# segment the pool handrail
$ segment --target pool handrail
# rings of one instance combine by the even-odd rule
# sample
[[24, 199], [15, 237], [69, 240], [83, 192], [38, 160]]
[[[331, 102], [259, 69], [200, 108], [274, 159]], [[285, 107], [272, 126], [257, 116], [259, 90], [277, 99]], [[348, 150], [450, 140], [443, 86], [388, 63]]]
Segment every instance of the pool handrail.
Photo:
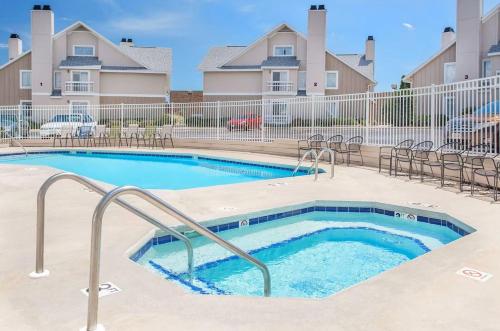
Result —
[[4, 132], [9, 138], [10, 136], [11, 144], [14, 144], [21, 148], [23, 151], [26, 158], [28, 156], [28, 152], [27, 150], [21, 142], [9, 133], [8, 132]]
[[310, 169], [314, 166], [315, 174], [314, 181], [317, 181], [318, 177], [319, 169], [319, 161], [322, 155], [326, 152], [330, 153], [331, 165], [331, 171], [330, 178], [334, 177], [335, 155], [335, 151], [327, 147], [325, 147], [320, 150], [319, 154], [317, 153], [315, 149], [311, 149], [306, 152], [302, 157], [293, 172], [292, 175], [293, 176], [297, 173], [300, 168], [301, 165], [310, 154], [314, 157], [314, 162]]
[[[55, 183], [61, 180], [66, 179], [74, 181], [79, 183], [102, 196], [104, 196], [108, 193], [106, 190], [82, 176], [67, 172], [63, 172], [54, 175], [48, 178], [39, 189], [37, 197], [37, 218], [36, 241], [36, 262], [35, 271], [29, 275], [33, 278], [39, 278], [48, 276], [49, 271], [44, 269], [44, 247], [45, 213], [45, 199], [48, 189]], [[163, 224], [159, 221], [146, 214], [142, 211], [132, 206], [128, 203], [120, 199], [115, 199], [117, 204], [153, 225], [168, 233], [181, 241], [185, 244], [188, 256], [188, 272], [191, 276], [193, 269], [193, 248], [189, 238], [177, 231]]]
[[330, 148], [326, 147], [325, 147], [321, 149], [319, 154], [317, 154], [317, 160], [316, 164], [318, 163], [321, 158], [322, 155], [327, 152], [330, 154], [331, 167], [331, 171], [330, 178], [333, 178], [334, 176], [335, 157], [335, 151]]
[[216, 234], [150, 192], [133, 186], [123, 186], [114, 189], [101, 198], [94, 212], [92, 222], [90, 265], [90, 270], [88, 300], [87, 331], [94, 331], [98, 329], [97, 321], [99, 292], [99, 278], [101, 243], [101, 234], [103, 217], [106, 210], [109, 205], [123, 195], [132, 195], [138, 197], [174, 217], [182, 223], [203, 236], [211, 240], [259, 268], [263, 275], [264, 281], [264, 296], [270, 296], [271, 292], [271, 280], [269, 271], [266, 265], [246, 252], [220, 237]]

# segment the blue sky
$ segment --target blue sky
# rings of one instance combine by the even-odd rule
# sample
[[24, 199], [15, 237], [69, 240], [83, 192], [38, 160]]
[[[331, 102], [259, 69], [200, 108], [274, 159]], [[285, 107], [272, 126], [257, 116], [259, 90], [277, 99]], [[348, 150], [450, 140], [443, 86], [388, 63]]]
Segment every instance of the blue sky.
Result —
[[[56, 32], [78, 20], [82, 20], [116, 43], [124, 36], [133, 38], [137, 45], [172, 47], [173, 51], [173, 89], [202, 89], [202, 78], [197, 66], [209, 48], [216, 45], [248, 45], [279, 23], [286, 22], [301, 32], [306, 32], [307, 10], [312, 1], [292, 0], [146, 0], [136, 1], [114, 0], [46, 0], [42, 2], [25, 0], [9, 1], [2, 0], [4, 10], [0, 11], [0, 64], [7, 61], [6, 41], [10, 33], [15, 32], [21, 35], [26, 50], [30, 47], [30, 9], [34, 3], [49, 3], [54, 10]], [[455, 0], [330, 0], [317, 2], [325, 4], [328, 10], [328, 25], [327, 42], [330, 49], [337, 53], [361, 53], [364, 49], [364, 41], [368, 35], [374, 35], [376, 40], [376, 77], [378, 90], [388, 90], [391, 84], [399, 81], [401, 75], [412, 70], [439, 49], [441, 31], [446, 26], [455, 26]], [[485, 12], [493, 8], [499, 0], [484, 0]]]

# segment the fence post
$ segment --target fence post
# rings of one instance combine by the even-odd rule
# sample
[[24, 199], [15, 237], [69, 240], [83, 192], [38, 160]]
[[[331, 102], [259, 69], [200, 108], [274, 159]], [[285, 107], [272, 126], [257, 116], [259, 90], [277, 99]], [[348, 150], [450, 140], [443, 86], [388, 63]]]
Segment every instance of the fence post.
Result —
[[368, 91], [366, 92], [365, 101], [365, 140], [366, 144], [370, 144], [369, 133], [370, 114], [370, 91]]
[[315, 132], [315, 120], [316, 96], [314, 95], [312, 95], [311, 100], [311, 105], [312, 109], [311, 110], [311, 132], [310, 136], [313, 136]]
[[436, 139], [435, 135], [436, 127], [435, 119], [436, 105], [435, 90], [435, 86], [436, 85], [432, 84], [431, 89], [431, 119], [430, 123], [431, 133], [431, 141], [436, 145]]
[[22, 106], [20, 103], [18, 106], [18, 110], [17, 131], [17, 139], [20, 139], [21, 137], [21, 124]]
[[265, 140], [265, 120], [264, 103], [262, 99], [260, 101], [260, 105], [261, 117], [260, 115], [261, 121], [261, 142], [264, 142]]
[[170, 125], [173, 126], [175, 125], [174, 116], [174, 110], [175, 104], [173, 103], [169, 103], [170, 109]]
[[120, 108], [120, 116], [121, 126], [120, 135], [122, 134], [124, 126], [124, 105], [125, 104], [121, 103]]
[[217, 103], [217, 111], [216, 115], [217, 121], [217, 135], [216, 139], [219, 140], [220, 140], [220, 100], [218, 100]]

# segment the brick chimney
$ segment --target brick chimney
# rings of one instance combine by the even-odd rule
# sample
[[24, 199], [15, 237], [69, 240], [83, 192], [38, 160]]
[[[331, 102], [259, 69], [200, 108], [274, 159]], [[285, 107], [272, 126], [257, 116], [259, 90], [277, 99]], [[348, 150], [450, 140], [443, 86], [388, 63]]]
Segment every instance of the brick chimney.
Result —
[[32, 88], [33, 100], [39, 96], [48, 96], [52, 91], [52, 79], [53, 73], [52, 65], [53, 61], [52, 57], [53, 49], [53, 42], [52, 38], [54, 33], [54, 15], [49, 5], [34, 5], [31, 14], [32, 55]]
[[9, 39], [8, 42], [8, 51], [9, 61], [18, 57], [22, 52], [22, 41], [19, 36], [18, 34], [11, 34]]
[[483, 12], [483, 0], [457, 0], [457, 33], [456, 42], [456, 77], [458, 81], [469, 79], [475, 79], [480, 78], [481, 74], [481, 20]]
[[324, 5], [312, 5], [308, 13], [308, 24], [307, 47], [307, 58], [306, 62], [307, 68], [307, 72], [306, 87], [307, 95], [324, 95], [325, 90], [326, 44], [326, 15], [327, 13]]

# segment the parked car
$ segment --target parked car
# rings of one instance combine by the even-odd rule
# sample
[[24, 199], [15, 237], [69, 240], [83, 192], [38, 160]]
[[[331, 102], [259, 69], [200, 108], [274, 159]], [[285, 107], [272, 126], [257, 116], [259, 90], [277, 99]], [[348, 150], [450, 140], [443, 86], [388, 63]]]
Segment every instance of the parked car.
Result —
[[496, 146], [496, 150], [490, 151], [498, 154], [500, 150], [500, 101], [496, 101], [487, 104], [476, 110], [472, 114], [456, 117], [448, 121], [446, 128], [446, 136], [447, 142], [455, 143], [457, 146], [462, 148], [479, 144], [488, 144], [491, 146]]
[[248, 116], [236, 117], [238, 118], [233, 118], [227, 121], [227, 128], [229, 131], [236, 130], [242, 130], [257, 129], [261, 127], [261, 123], [262, 123], [261, 117], [253, 115], [246, 115]]
[[0, 115], [0, 137], [25, 137], [29, 135], [29, 131], [30, 127], [28, 122], [24, 121], [25, 120], [18, 121], [18, 117], [14, 115]]
[[61, 135], [61, 128], [71, 126], [73, 131], [73, 135], [76, 136], [80, 127], [85, 126], [91, 126], [93, 132], [98, 123], [90, 116], [85, 114], [59, 114], [61, 115], [56, 115], [48, 122], [44, 124], [40, 127], [40, 136], [43, 138], [52, 137]]

